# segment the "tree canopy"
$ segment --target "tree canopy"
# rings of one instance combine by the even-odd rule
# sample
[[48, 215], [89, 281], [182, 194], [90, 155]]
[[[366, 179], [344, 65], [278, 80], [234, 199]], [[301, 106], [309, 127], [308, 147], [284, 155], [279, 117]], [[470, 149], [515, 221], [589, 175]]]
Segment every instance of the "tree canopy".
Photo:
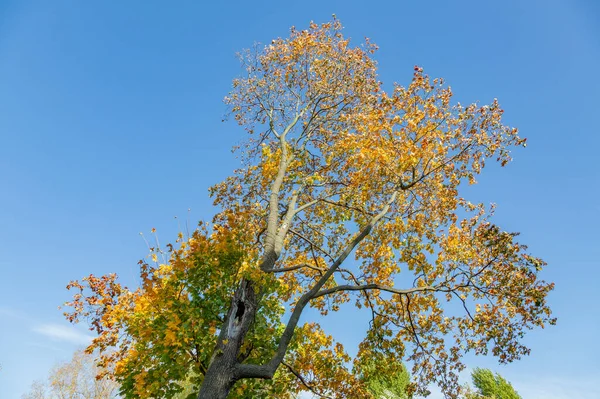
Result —
[[409, 373], [403, 365], [393, 364], [381, 364], [381, 359], [374, 357], [366, 361], [362, 366], [363, 373], [360, 377], [361, 382], [365, 384], [369, 393], [376, 399], [412, 399]]
[[[449, 397], [457, 396], [463, 353], [492, 354], [502, 362], [511, 362], [530, 352], [520, 340], [529, 329], [555, 323], [545, 298], [554, 285], [537, 278], [545, 263], [516, 240], [517, 234], [503, 230], [492, 222], [493, 208], [463, 198], [460, 187], [474, 183], [489, 159], [507, 165], [511, 147], [526, 145], [515, 129], [502, 124], [503, 111], [496, 100], [487, 105], [455, 103], [443, 79], [431, 79], [417, 66], [407, 87], [396, 83], [388, 93], [378, 79], [374, 43], [354, 46], [343, 36], [341, 24], [335, 19], [328, 24], [311, 23], [307, 30], [292, 29], [290, 35], [240, 54], [245, 73], [233, 81], [232, 91], [225, 99], [234, 120], [247, 130], [247, 139], [237, 149], [242, 164], [229, 178], [209, 189], [219, 210], [211, 222], [201, 222], [197, 230], [166, 248], [152, 247], [149, 260], [140, 261], [140, 287], [130, 290], [119, 283], [116, 275], [92, 276], [68, 284], [76, 292], [67, 316], [70, 321], [88, 320], [98, 335], [88, 350], [101, 350], [100, 364], [120, 383], [124, 398], [170, 397], [181, 390], [180, 383], [192, 375], [200, 398], [288, 397], [306, 389], [325, 397], [362, 398], [371, 395], [359, 375], [377, 372], [377, 364], [402, 366], [403, 359], [412, 364], [411, 392], [424, 394], [429, 383], [436, 382]], [[325, 315], [343, 306], [357, 306], [372, 317], [355, 357], [314, 321], [299, 322], [307, 306]]]
[[476, 397], [480, 398], [499, 399], [522, 399], [520, 395], [515, 390], [510, 383], [497, 373], [495, 375], [491, 370], [487, 369], [475, 368], [471, 374], [474, 386], [477, 388]]

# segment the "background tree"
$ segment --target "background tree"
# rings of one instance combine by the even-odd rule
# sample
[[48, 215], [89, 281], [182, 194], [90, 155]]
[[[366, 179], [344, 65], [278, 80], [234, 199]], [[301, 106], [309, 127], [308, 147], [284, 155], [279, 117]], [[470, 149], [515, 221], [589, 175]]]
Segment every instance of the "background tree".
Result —
[[475, 399], [479, 398], [484, 399], [522, 399], [520, 395], [515, 390], [510, 383], [497, 373], [495, 375], [490, 369], [475, 368], [471, 374], [472, 380], [476, 390], [475, 392], [469, 392], [466, 398]]
[[30, 391], [22, 395], [22, 399], [49, 399], [50, 397], [48, 393], [47, 394], [48, 389], [47, 384], [41, 381], [36, 380], [32, 384]]
[[47, 381], [46, 382], [34, 381], [30, 391], [22, 396], [23, 399], [111, 399], [117, 397], [117, 390], [118, 386], [116, 382], [106, 378], [97, 379], [96, 376], [101, 373], [94, 361], [94, 357], [81, 351], [76, 351], [69, 362], [56, 365], [51, 371]]
[[389, 363], [383, 363], [385, 359], [376, 357], [364, 362], [361, 368], [361, 373], [360, 380], [366, 385], [367, 389], [372, 396], [377, 399], [411, 399], [410, 375], [403, 364]]
[[[102, 351], [100, 362], [120, 382], [124, 397], [169, 397], [176, 393], [192, 367], [200, 398], [251, 397], [285, 397], [305, 389], [327, 397], [369, 397], [367, 387], [349, 367], [360, 368], [379, 355], [399, 365], [405, 357], [412, 365], [415, 393], [425, 393], [427, 385], [436, 381], [449, 397], [457, 396], [461, 357], [466, 351], [497, 356], [501, 362], [510, 362], [530, 352], [520, 341], [527, 330], [554, 322], [545, 297], [554, 286], [537, 278], [545, 262], [527, 253], [526, 247], [516, 241], [516, 234], [504, 231], [490, 221], [494, 210], [461, 197], [460, 186], [474, 181], [489, 159], [508, 164], [510, 147], [525, 144], [514, 129], [501, 124], [502, 110], [496, 101], [484, 106], [452, 104], [452, 92], [441, 79], [429, 79], [418, 66], [408, 87], [397, 85], [387, 94], [377, 79], [373, 43], [354, 48], [342, 34], [340, 22], [335, 21], [291, 32], [289, 37], [241, 54], [245, 75], [233, 81], [233, 90], [226, 99], [234, 119], [248, 131], [248, 139], [237, 148], [243, 164], [233, 175], [210, 190], [220, 211], [211, 224], [203, 224], [177, 247], [153, 248], [152, 262], [141, 261], [141, 288], [132, 291], [120, 285], [115, 276], [89, 277], [68, 286], [77, 289], [68, 318], [73, 321], [88, 319], [99, 335], [90, 348]], [[355, 360], [315, 322], [299, 323], [305, 309], [312, 306], [324, 315], [351, 301], [372, 316]]]

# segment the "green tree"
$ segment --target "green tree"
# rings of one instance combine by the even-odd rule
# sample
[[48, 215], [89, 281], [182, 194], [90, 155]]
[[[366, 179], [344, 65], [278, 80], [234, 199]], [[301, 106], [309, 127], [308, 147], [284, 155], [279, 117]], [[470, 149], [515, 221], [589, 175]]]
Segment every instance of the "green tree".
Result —
[[467, 398], [504, 399], [522, 399], [520, 395], [515, 390], [510, 383], [497, 373], [494, 374], [490, 369], [475, 368], [471, 374], [472, 380], [476, 390], [467, 394]]
[[368, 360], [363, 363], [360, 369], [360, 379], [366, 386], [370, 394], [376, 399], [412, 399], [411, 393], [412, 389], [410, 375], [404, 364], [393, 362], [386, 362], [384, 358], [380, 356]]

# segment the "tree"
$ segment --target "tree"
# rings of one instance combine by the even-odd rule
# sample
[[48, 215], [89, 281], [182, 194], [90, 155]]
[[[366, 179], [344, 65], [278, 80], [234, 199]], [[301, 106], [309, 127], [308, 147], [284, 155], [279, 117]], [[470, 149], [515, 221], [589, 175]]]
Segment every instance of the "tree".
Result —
[[56, 365], [50, 372], [47, 382], [34, 381], [30, 391], [22, 396], [23, 399], [109, 399], [116, 398], [117, 386], [116, 382], [106, 378], [98, 379], [96, 377], [100, 371], [94, 363], [94, 357], [86, 354], [82, 351], [78, 351], [74, 353], [71, 361]]
[[476, 398], [493, 399], [522, 399], [520, 395], [515, 391], [511, 384], [502, 377], [498, 373], [494, 374], [491, 370], [487, 369], [476, 368], [471, 374], [474, 386], [477, 388], [476, 392], [471, 394], [469, 397]]
[[48, 389], [45, 383], [37, 380], [32, 383], [31, 390], [27, 393], [22, 395], [22, 399], [48, 399], [47, 389]]
[[374, 357], [365, 362], [362, 368], [363, 373], [360, 377], [361, 382], [365, 384], [370, 394], [376, 399], [411, 399], [410, 388], [410, 375], [403, 364], [383, 363], [384, 359]]
[[[455, 397], [459, 388], [457, 373], [464, 368], [460, 357], [467, 351], [498, 356], [500, 362], [511, 362], [530, 352], [520, 341], [527, 330], [555, 323], [545, 299], [554, 286], [537, 278], [545, 263], [516, 241], [516, 233], [505, 232], [490, 221], [494, 209], [470, 202], [460, 195], [461, 184], [474, 183], [488, 159], [495, 159], [503, 166], [510, 161], [510, 147], [526, 145], [515, 129], [501, 124], [502, 110], [496, 100], [485, 106], [453, 104], [451, 91], [441, 79], [431, 79], [417, 66], [409, 86], [395, 85], [388, 94], [377, 79], [374, 44], [354, 47], [343, 37], [338, 19], [300, 31], [292, 28], [290, 36], [241, 54], [245, 75], [233, 81], [233, 90], [226, 99], [234, 119], [248, 131], [248, 138], [238, 149], [243, 165], [229, 178], [209, 190], [220, 210], [211, 223], [202, 223], [190, 237], [179, 236], [177, 247], [151, 248], [151, 261], [140, 261], [141, 287], [132, 291], [121, 285], [115, 275], [93, 276], [68, 284], [76, 293], [67, 316], [72, 322], [87, 318], [98, 334], [90, 348], [102, 351], [100, 362], [120, 383], [124, 397], [169, 397], [181, 390], [179, 383], [193, 370], [200, 398], [248, 397], [283, 397], [307, 389], [327, 397], [369, 397], [368, 391], [358, 377], [371, 358], [382, 356], [390, 363], [412, 362], [413, 392], [424, 394], [429, 383], [437, 382], [448, 396]], [[350, 301], [373, 316], [355, 359], [351, 359], [344, 347], [314, 322], [299, 323], [307, 306], [315, 308], [325, 315]]]

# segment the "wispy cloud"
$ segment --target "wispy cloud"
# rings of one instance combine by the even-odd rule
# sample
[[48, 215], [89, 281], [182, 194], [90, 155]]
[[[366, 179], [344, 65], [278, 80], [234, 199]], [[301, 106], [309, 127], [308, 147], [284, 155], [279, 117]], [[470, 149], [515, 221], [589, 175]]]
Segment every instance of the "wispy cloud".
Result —
[[12, 309], [6, 306], [2, 305], [0, 305], [0, 315], [9, 316], [13, 316], [14, 312]]
[[26, 315], [19, 311], [11, 307], [4, 305], [0, 305], [0, 319], [3, 318], [7, 318], [18, 319], [24, 321], [29, 321], [29, 319]]
[[50, 351], [65, 353], [68, 351], [63, 348], [60, 348], [60, 347], [43, 343], [32, 341], [28, 342], [27, 342], [26, 346], [44, 349]]
[[0, 305], [0, 316], [14, 317], [18, 317], [20, 316], [14, 309], [9, 306], [4, 305]]
[[56, 340], [64, 341], [79, 345], [88, 345], [93, 337], [79, 331], [73, 327], [66, 326], [58, 324], [42, 324], [33, 328], [33, 331]]

